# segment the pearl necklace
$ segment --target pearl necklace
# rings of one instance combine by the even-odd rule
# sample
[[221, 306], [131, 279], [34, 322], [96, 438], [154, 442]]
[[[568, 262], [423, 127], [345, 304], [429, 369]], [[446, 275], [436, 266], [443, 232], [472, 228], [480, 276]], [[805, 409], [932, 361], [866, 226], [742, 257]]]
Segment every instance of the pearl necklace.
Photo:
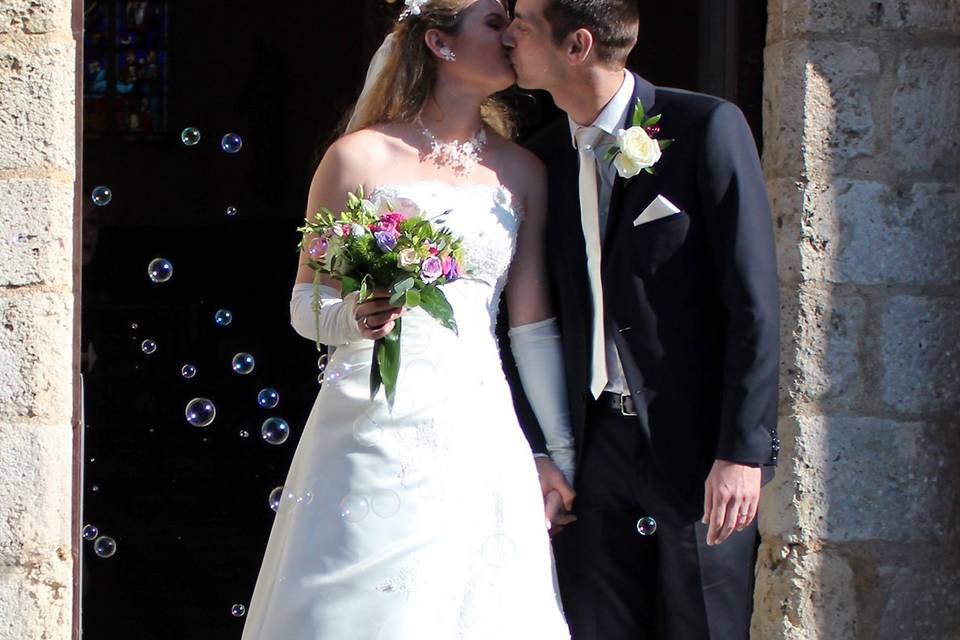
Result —
[[462, 143], [458, 140], [453, 140], [449, 142], [442, 142], [426, 127], [418, 116], [415, 122], [430, 145], [431, 150], [427, 157], [432, 157], [438, 166], [450, 166], [458, 173], [469, 175], [480, 161], [482, 152], [487, 142], [487, 136], [483, 126], [469, 139]]

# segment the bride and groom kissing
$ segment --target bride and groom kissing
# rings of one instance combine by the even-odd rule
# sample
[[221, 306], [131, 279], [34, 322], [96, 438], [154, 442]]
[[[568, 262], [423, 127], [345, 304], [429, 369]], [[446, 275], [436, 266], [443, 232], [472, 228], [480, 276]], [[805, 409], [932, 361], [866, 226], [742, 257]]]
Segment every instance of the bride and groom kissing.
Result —
[[[364, 89], [343, 134], [326, 153], [309, 188], [307, 215], [336, 206], [359, 183], [370, 197], [444, 213], [444, 224], [462, 237], [471, 274], [443, 287], [460, 327], [454, 335], [418, 309], [396, 308], [385, 291], [359, 301], [355, 293], [343, 295], [335, 279], [315, 279], [303, 255], [291, 301], [291, 322], [299, 334], [333, 347], [329, 366], [369, 364], [373, 346], [402, 316], [405, 346], [397, 408], [374, 398], [362, 376], [323, 385], [302, 433], [284, 488], [312, 498], [276, 514], [242, 638], [561, 640], [748, 638], [760, 492], [777, 462], [778, 286], [770, 210], [753, 138], [738, 108], [717, 98], [653, 85], [624, 68], [640, 22], [635, 0], [518, 0], [512, 16], [498, 0], [406, 0], [401, 18], [372, 61]], [[511, 142], [511, 115], [492, 95], [514, 84], [548, 91], [565, 115], [536, 134], [522, 148]], [[499, 351], [495, 329], [501, 294], [505, 300], [509, 347]]]

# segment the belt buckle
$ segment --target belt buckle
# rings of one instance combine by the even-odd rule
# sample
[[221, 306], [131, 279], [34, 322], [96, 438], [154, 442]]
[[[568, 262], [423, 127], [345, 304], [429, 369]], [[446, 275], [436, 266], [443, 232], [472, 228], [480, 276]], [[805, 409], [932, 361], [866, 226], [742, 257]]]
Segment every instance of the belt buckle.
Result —
[[628, 409], [628, 404], [632, 407], [632, 397], [629, 395], [619, 394], [619, 408], [621, 415], [626, 416], [636, 416], [638, 415], [636, 411]]

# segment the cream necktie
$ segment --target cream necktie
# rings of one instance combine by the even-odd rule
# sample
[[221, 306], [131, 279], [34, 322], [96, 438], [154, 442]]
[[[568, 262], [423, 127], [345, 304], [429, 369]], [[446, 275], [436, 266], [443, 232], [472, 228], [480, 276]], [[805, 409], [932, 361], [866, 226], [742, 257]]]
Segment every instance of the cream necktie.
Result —
[[595, 158], [595, 147], [603, 133], [598, 127], [582, 127], [574, 133], [579, 156], [579, 192], [581, 220], [585, 242], [588, 274], [593, 302], [592, 351], [590, 386], [591, 394], [597, 399], [607, 384], [606, 351], [603, 317], [603, 297], [601, 281], [601, 268], [599, 216], [599, 199], [597, 169]]

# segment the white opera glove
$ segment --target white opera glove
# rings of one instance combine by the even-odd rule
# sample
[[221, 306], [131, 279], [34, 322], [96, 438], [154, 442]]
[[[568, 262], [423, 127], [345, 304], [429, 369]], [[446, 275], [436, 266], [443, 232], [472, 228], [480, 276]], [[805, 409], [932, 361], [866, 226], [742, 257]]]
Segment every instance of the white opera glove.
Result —
[[523, 389], [542, 429], [550, 456], [572, 487], [575, 471], [575, 445], [571, 427], [563, 360], [561, 339], [556, 317], [538, 322], [511, 328], [508, 333]]
[[318, 285], [318, 313], [314, 313], [313, 298], [314, 285], [309, 283], [301, 283], [294, 286], [290, 303], [291, 324], [298, 334], [308, 339], [330, 346], [340, 346], [364, 339], [354, 315], [357, 297], [356, 291], [342, 298], [337, 290], [327, 285]]

